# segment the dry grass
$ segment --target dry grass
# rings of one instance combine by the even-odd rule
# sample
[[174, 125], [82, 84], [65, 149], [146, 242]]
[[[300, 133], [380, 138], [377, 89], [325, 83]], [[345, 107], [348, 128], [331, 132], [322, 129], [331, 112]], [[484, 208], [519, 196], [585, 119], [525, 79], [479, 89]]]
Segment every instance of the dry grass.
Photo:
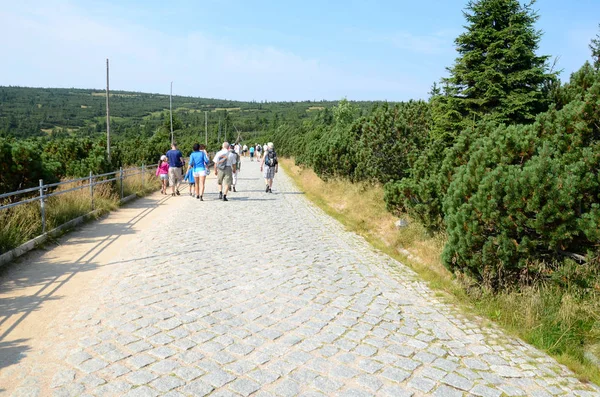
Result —
[[350, 230], [363, 236], [375, 247], [406, 264], [418, 273], [435, 290], [444, 292], [443, 296], [450, 301], [462, 306], [467, 314], [472, 313], [494, 321], [507, 331], [555, 357], [558, 361], [573, 370], [581, 380], [600, 384], [600, 372], [598, 367], [584, 356], [584, 351], [600, 351], [600, 290], [582, 295], [577, 289], [561, 288], [550, 284], [499, 293], [491, 293], [471, 284], [466, 280], [454, 277], [441, 263], [440, 256], [446, 239], [445, 235], [429, 236], [423, 227], [407, 218], [410, 226], [397, 229], [395, 223], [398, 219], [386, 211], [381, 186], [360, 183], [355, 184], [342, 180], [323, 181], [311, 170], [296, 166], [293, 160], [281, 158], [280, 163], [307, 197], [330, 215], [337, 219]]

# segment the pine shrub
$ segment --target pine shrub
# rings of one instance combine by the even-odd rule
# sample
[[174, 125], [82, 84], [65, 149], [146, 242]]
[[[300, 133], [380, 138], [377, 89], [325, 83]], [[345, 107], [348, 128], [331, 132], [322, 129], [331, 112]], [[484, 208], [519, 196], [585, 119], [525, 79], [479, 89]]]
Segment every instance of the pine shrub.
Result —
[[443, 200], [443, 209], [449, 239], [443, 254], [444, 263], [449, 269], [465, 273], [493, 288], [501, 288], [519, 281], [531, 280], [540, 277], [532, 264], [542, 262], [559, 264], [564, 255], [579, 255], [589, 261], [597, 256], [600, 236], [600, 80], [596, 74], [596, 80], [581, 100], [573, 101], [560, 110], [554, 109], [537, 117], [536, 124], [521, 126], [501, 126], [475, 140], [467, 152], [467, 162], [456, 168]]

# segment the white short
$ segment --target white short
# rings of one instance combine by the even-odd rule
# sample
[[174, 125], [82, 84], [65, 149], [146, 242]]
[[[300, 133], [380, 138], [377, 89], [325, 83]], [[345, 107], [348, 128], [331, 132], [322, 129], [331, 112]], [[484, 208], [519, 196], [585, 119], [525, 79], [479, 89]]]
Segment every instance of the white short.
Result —
[[207, 171], [206, 170], [203, 170], [199, 171], [194, 171], [193, 174], [194, 177], [202, 177], [207, 175]]

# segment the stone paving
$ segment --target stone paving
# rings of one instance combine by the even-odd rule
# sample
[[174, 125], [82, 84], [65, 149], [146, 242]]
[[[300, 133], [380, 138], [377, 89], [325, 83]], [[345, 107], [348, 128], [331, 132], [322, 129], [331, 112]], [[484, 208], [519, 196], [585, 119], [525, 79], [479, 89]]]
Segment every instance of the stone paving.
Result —
[[600, 394], [597, 386], [583, 384], [555, 360], [520, 341], [506, 336], [497, 328], [460, 314], [459, 310], [441, 301], [410, 269], [373, 249], [361, 238], [344, 230], [342, 226], [308, 202], [282, 171], [276, 177], [273, 194], [265, 194], [257, 163], [244, 162], [237, 192], [229, 194], [230, 202], [217, 201], [213, 180], [207, 181], [208, 193], [204, 202], [184, 196], [169, 199], [167, 216], [161, 217], [152, 229], [142, 232], [113, 264], [109, 275], [94, 281], [87, 296], [81, 299], [81, 310], [55, 322], [43, 353], [55, 357], [50, 385], [41, 385], [35, 368], [27, 373], [13, 395], [98, 396], [307, 396], [549, 396], [564, 395], [591, 396]]

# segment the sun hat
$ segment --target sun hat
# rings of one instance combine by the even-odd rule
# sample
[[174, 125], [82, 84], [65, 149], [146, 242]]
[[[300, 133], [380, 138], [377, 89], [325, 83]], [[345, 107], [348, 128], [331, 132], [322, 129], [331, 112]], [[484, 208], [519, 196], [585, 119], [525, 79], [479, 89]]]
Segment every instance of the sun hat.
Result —
[[167, 156], [165, 155], [161, 155], [160, 160], [162, 161], [163, 160], [167, 160]]

